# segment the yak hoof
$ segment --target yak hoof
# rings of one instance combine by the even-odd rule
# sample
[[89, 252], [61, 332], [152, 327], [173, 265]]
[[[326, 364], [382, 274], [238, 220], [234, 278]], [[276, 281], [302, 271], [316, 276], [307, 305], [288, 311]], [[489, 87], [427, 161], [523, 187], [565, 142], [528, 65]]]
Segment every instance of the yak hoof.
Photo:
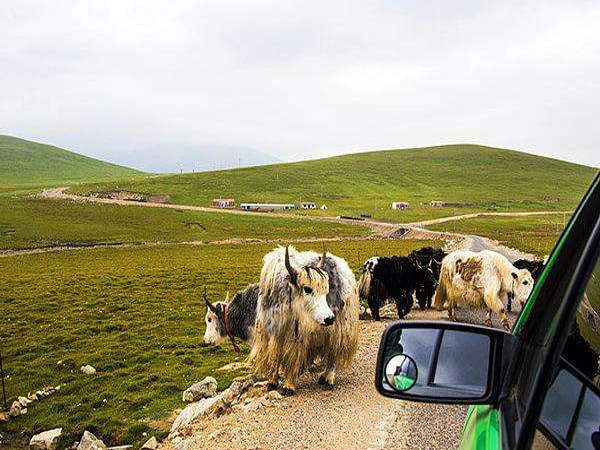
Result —
[[267, 384], [267, 391], [272, 391], [277, 390], [279, 383], [275, 382], [271, 382]]
[[317, 382], [319, 386], [326, 390], [333, 390], [334, 388], [334, 384], [330, 383], [326, 380], [325, 376], [320, 376]]
[[285, 396], [292, 396], [295, 394], [295, 390], [293, 389], [284, 387], [282, 390], [282, 395]]

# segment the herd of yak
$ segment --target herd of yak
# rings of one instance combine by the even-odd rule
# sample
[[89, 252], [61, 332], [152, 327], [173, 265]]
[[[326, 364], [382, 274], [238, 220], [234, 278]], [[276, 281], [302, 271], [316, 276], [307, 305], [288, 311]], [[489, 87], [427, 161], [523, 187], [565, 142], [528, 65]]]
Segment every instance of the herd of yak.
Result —
[[[236, 338], [251, 344], [251, 350], [248, 359], [257, 374], [268, 380], [269, 389], [277, 389], [282, 382], [282, 395], [294, 394], [298, 377], [308, 369], [316, 366], [320, 372], [318, 383], [325, 388], [332, 388], [335, 382], [336, 371], [347, 366], [357, 351], [360, 297], [365, 299], [374, 320], [380, 320], [380, 309], [388, 300], [395, 303], [399, 318], [403, 318], [411, 311], [415, 299], [421, 309], [432, 308], [447, 309], [450, 320], [457, 320], [453, 310], [458, 306], [479, 306], [487, 308], [486, 324], [491, 325], [491, 312], [498, 314], [504, 327], [510, 326], [505, 312], [512, 309], [514, 300], [523, 305], [544, 267], [541, 261], [520, 260], [512, 263], [502, 255], [488, 250], [477, 253], [459, 250], [446, 254], [443, 250], [427, 247], [414, 251], [407, 256], [373, 257], [365, 261], [358, 283], [346, 261], [330, 253], [300, 252], [289, 246], [279, 247], [265, 255], [259, 281], [236, 293], [233, 299], [214, 303], [204, 296], [207, 307], [204, 341], [205, 345], [217, 345], [228, 338], [237, 352]], [[593, 379], [598, 370], [598, 357], [575, 328], [566, 344], [578, 355], [572, 362]]]

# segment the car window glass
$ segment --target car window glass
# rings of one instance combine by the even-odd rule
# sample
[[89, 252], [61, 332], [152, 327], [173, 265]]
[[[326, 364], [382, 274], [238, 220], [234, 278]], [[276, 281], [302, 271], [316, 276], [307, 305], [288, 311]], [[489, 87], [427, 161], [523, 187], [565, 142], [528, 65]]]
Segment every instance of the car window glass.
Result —
[[561, 371], [558, 375], [551, 387], [545, 400], [541, 415], [544, 424], [558, 436], [566, 436], [576, 407], [581, 387], [574, 376], [566, 371]]
[[600, 399], [592, 392], [588, 389], [586, 391], [573, 437], [571, 447], [575, 449], [587, 449], [594, 450], [595, 443], [600, 442], [600, 423], [598, 423], [598, 411], [600, 411]]

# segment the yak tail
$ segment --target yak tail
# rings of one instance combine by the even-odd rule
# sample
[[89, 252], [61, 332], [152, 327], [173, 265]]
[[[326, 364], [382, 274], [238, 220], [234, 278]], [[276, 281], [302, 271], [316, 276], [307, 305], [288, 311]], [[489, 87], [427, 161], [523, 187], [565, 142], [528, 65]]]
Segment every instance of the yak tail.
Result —
[[358, 283], [359, 291], [360, 298], [368, 298], [371, 286], [371, 282], [372, 276], [369, 270], [364, 270], [360, 278]]
[[444, 309], [446, 303], [448, 299], [448, 295], [447, 288], [450, 281], [446, 268], [442, 265], [439, 282], [435, 294], [433, 304], [434, 308], [438, 310]]

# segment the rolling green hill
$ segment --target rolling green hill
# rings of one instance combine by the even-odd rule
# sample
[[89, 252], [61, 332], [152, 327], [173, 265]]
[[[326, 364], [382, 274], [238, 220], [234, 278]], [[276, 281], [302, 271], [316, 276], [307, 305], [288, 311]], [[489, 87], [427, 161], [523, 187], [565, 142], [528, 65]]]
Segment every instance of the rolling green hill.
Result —
[[88, 157], [56, 147], [0, 134], [0, 190], [18, 189], [37, 186], [66, 185], [83, 182], [93, 182], [117, 180], [143, 176], [144, 174], [136, 170]]
[[[170, 195], [172, 203], [200, 205], [208, 205], [213, 197], [235, 198], [237, 202], [269, 201], [286, 202], [314, 201], [328, 206], [328, 211], [313, 211], [309, 214], [342, 214], [355, 215], [366, 214], [381, 219], [403, 221], [485, 210], [557, 210], [574, 208], [598, 169], [516, 151], [475, 145], [447, 145], [413, 149], [379, 151], [346, 155], [316, 160], [195, 174], [172, 175], [115, 184], [107, 183], [79, 187], [75, 190], [81, 193], [100, 192], [122, 189], [145, 193]], [[409, 201], [411, 206], [408, 211], [392, 211], [389, 204], [393, 201]], [[433, 208], [428, 205], [433, 199], [448, 203], [445, 207]]]

